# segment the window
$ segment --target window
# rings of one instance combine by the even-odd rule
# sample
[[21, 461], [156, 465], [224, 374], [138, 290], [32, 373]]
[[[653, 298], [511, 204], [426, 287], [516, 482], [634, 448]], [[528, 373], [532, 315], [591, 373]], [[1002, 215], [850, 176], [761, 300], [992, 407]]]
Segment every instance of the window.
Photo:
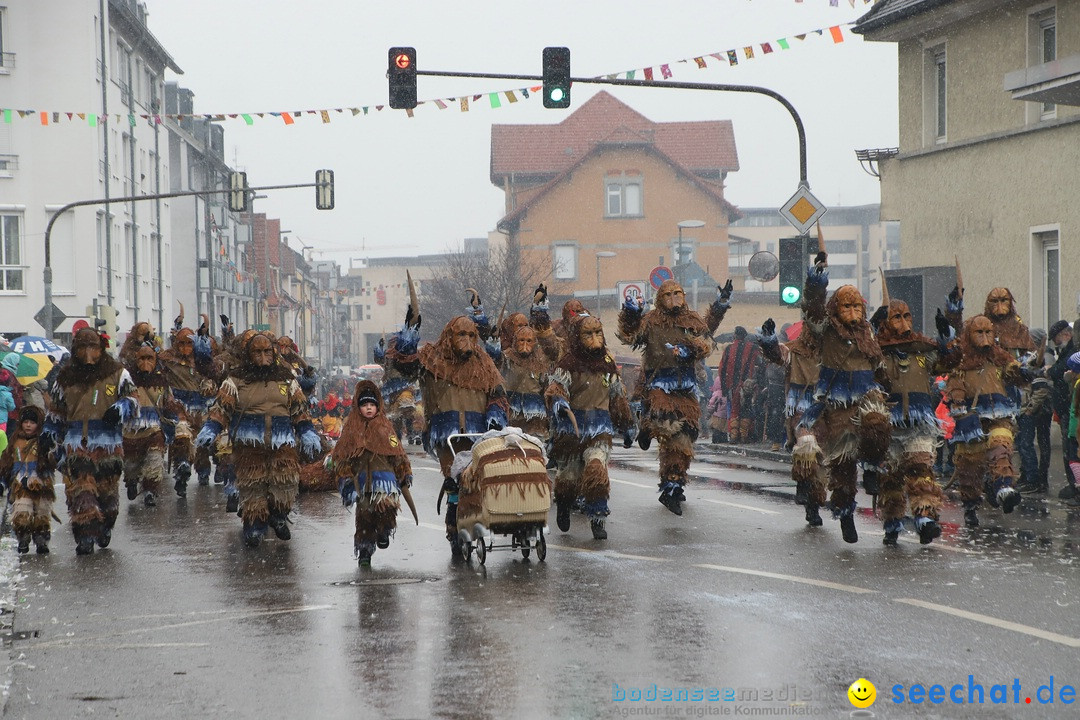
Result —
[[554, 275], [556, 280], [573, 280], [577, 278], [577, 246], [573, 244], [560, 244], [555, 246], [553, 254], [554, 262]]
[[[1056, 10], [1053, 6], [1030, 13], [1028, 23], [1028, 66], [1036, 66], [1052, 62], [1057, 59], [1056, 36]], [[1047, 102], [1034, 104], [1038, 111], [1035, 117], [1028, 119], [1037, 120], [1049, 119], [1056, 116], [1056, 104]]]
[[1060, 319], [1060, 255], [1058, 234], [1056, 230], [1035, 233], [1035, 239], [1041, 253], [1041, 266], [1040, 270], [1044, 279], [1041, 294], [1044, 308], [1043, 327], [1048, 327]]
[[0, 6], [0, 74], [9, 74], [15, 63], [15, 54], [7, 51], [8, 49], [5, 43], [5, 18], [6, 8]]
[[0, 291], [24, 293], [24, 269], [22, 265], [22, 254], [21, 250], [22, 240], [20, 232], [20, 215], [0, 215]]
[[936, 52], [934, 57], [935, 73], [935, 138], [942, 141], [946, 136], [946, 104], [947, 94], [946, 59], [944, 51]]
[[605, 217], [641, 217], [643, 213], [643, 203], [642, 180], [640, 175], [630, 176], [624, 175], [608, 176], [605, 180], [606, 201], [605, 206]]

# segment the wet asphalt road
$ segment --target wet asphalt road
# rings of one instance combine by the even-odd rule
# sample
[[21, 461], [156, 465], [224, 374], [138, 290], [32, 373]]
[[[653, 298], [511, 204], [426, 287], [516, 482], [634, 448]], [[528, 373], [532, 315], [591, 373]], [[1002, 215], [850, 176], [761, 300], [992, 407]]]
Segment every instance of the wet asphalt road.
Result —
[[[1076, 711], [1061, 702], [1063, 685], [1080, 686], [1080, 581], [1074, 564], [1080, 517], [1057, 502], [1030, 499], [1011, 517], [984, 510], [984, 528], [965, 530], [955, 504], [946, 511], [944, 541], [925, 547], [911, 540], [882, 548], [880, 522], [861, 514], [858, 545], [843, 544], [835, 521], [815, 530], [805, 528], [801, 510], [784, 498], [786, 468], [778, 463], [701, 455], [683, 518], [672, 516], [655, 500], [655, 451], [616, 450], [609, 541], [593, 541], [585, 518], [576, 515], [568, 535], [551, 526], [546, 563], [496, 549], [483, 566], [452, 561], [433, 504], [441, 478], [433, 460], [414, 456], [421, 527], [402, 521], [390, 550], [376, 552], [371, 570], [358, 569], [351, 555], [351, 517], [334, 494], [301, 497], [288, 544], [271, 539], [255, 551], [242, 546], [239, 519], [225, 513], [222, 489], [190, 487], [186, 502], [169, 496], [155, 510], [124, 503], [111, 548], [78, 559], [67, 525], [54, 529], [53, 555], [23, 557], [15, 617], [11, 687], [3, 715], [15, 718], [128, 717], [361, 717], [540, 718], [754, 716], [850, 717], [847, 687], [862, 676], [877, 685], [876, 717], [1076, 717]], [[954, 686], [967, 701], [969, 677], [984, 688], [984, 704], [894, 703], [893, 685]], [[699, 690], [704, 701], [634, 701], [635, 692], [648, 693], [655, 688]], [[1054, 676], [1055, 703], [1040, 704], [1037, 690]], [[1005, 704], [991, 704], [994, 684], [1008, 685]]]

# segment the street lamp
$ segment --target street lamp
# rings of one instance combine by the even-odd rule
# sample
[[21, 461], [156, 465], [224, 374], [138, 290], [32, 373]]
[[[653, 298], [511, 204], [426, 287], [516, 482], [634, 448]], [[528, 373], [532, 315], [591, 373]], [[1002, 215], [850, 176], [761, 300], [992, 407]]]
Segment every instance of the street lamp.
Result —
[[597, 277], [596, 296], [596, 307], [597, 315], [599, 318], [600, 312], [600, 260], [603, 258], [611, 258], [616, 256], [616, 253], [612, 251], [599, 251], [595, 253], [596, 255], [596, 273]]
[[678, 269], [682, 263], [683, 257], [682, 232], [684, 228], [689, 229], [700, 228], [705, 225], [705, 221], [695, 220], [684, 220], [677, 223], [678, 231], [678, 246], [675, 266], [676, 280], [682, 285], [682, 274]]

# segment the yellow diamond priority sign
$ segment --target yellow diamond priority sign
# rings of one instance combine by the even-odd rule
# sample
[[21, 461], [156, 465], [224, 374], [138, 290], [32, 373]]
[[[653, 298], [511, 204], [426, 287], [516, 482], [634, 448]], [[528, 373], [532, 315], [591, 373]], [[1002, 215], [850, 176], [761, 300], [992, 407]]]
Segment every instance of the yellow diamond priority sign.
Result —
[[810, 192], [807, 186], [801, 184], [795, 194], [780, 208], [779, 213], [801, 234], [805, 235], [828, 209]]

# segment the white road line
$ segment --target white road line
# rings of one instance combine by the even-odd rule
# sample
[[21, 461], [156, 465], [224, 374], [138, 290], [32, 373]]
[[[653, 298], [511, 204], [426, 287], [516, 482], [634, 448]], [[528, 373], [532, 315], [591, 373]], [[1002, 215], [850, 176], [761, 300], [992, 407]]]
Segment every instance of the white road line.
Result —
[[893, 598], [895, 602], [907, 604], [947, 614], [1004, 629], [1028, 635], [1060, 644], [1073, 648], [1080, 648], [1080, 639], [1051, 632], [1017, 623], [947, 606], [909, 598]]
[[756, 570], [709, 564], [695, 564], [694, 567], [769, 578], [812, 585], [822, 587], [839, 590], [856, 594], [867, 594], [879, 592], [875, 590], [815, 579]]
[[757, 507], [736, 503], [706, 498], [700, 498], [701, 501], [732, 507], [749, 510], [765, 514], [776, 515], [783, 514], [779, 511]]
[[633, 486], [636, 487], [658, 491], [658, 487], [655, 483], [650, 485], [646, 484], [637, 483], [629, 481], [610, 478], [610, 482]]
[[[968, 549], [949, 545], [939, 542], [935, 542], [929, 545], [934, 548], [963, 554], [982, 554], [982, 553]], [[905, 543], [915, 545], [922, 545], [919, 541], [901, 536], [899, 540]]]

